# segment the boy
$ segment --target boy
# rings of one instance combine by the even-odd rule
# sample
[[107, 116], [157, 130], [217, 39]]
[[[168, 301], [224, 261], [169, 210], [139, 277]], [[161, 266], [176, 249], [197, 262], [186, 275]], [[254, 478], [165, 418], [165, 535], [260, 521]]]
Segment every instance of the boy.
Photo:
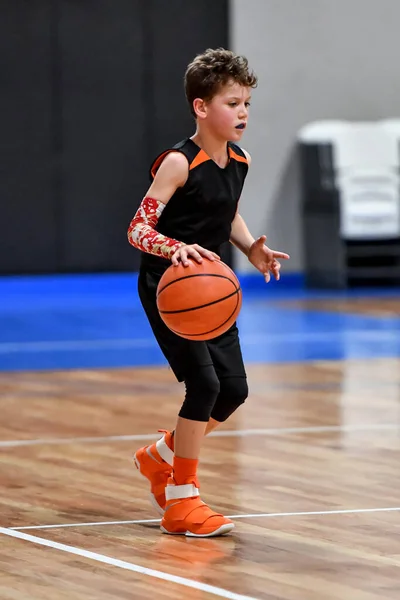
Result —
[[196, 133], [160, 155], [151, 166], [152, 183], [129, 227], [128, 238], [131, 244], [143, 251], [138, 283], [139, 296], [155, 336], [178, 381], [185, 382], [186, 393], [174, 432], [166, 432], [158, 442], [138, 450], [135, 455], [135, 462], [141, 473], [150, 480], [153, 504], [162, 515], [161, 530], [166, 533], [202, 537], [219, 535], [229, 532], [234, 526], [232, 521], [213, 511], [200, 500], [197, 474], [198, 458], [203, 437], [228, 418], [247, 399], [248, 389], [236, 324], [221, 336], [207, 342], [185, 340], [171, 332], [162, 321], [156, 308], [156, 288], [163, 273], [171, 264], [188, 266], [188, 258], [199, 262], [218, 259], [219, 246], [228, 240], [246, 254], [249, 260], [269, 282], [271, 272], [278, 280], [280, 268], [279, 258], [289, 259], [287, 254], [270, 250], [265, 244], [265, 235], [255, 241], [238, 211], [238, 203], [250, 162], [249, 154], [236, 145], [247, 125], [251, 89], [257, 86], [257, 78], [249, 69], [245, 58], [223, 49], [208, 50], [190, 62], [185, 75], [185, 92], [196, 126]]

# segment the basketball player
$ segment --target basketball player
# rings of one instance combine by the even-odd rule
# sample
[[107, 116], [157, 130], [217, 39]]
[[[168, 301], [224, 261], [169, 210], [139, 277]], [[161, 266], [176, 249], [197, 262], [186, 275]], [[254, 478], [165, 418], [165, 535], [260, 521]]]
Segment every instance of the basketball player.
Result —
[[131, 244], [142, 251], [138, 285], [140, 299], [158, 343], [177, 379], [185, 384], [186, 392], [174, 432], [160, 430], [165, 434], [158, 442], [138, 450], [135, 455], [136, 466], [150, 482], [153, 504], [162, 515], [161, 530], [166, 533], [202, 537], [221, 535], [235, 527], [231, 520], [213, 511], [200, 499], [197, 472], [200, 449], [203, 437], [227, 419], [248, 397], [248, 388], [236, 323], [225, 333], [210, 341], [192, 341], [181, 338], [169, 330], [160, 318], [156, 304], [157, 285], [163, 273], [171, 264], [187, 266], [189, 258], [201, 263], [204, 259], [217, 260], [220, 246], [228, 240], [243, 252], [269, 282], [271, 273], [278, 281], [281, 267], [278, 259], [289, 259], [287, 254], [271, 250], [265, 245], [266, 237], [253, 238], [238, 210], [238, 204], [250, 162], [250, 155], [238, 146], [248, 121], [251, 91], [257, 84], [257, 77], [249, 69], [247, 59], [224, 49], [208, 50], [197, 57], [188, 65], [185, 75], [185, 90], [188, 103], [196, 124], [195, 134], [157, 156], [151, 167], [151, 185], [129, 227], [128, 238]]

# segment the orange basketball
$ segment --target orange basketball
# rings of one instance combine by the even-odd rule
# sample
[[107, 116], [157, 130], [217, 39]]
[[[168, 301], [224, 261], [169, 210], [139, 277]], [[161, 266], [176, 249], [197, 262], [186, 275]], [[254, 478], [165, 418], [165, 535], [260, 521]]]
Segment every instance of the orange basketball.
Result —
[[228, 330], [235, 321], [239, 313], [242, 302], [242, 294], [239, 282], [235, 274], [226, 264], [217, 260], [213, 261], [203, 258], [203, 263], [198, 263], [189, 259], [189, 266], [185, 267], [181, 264], [177, 266], [171, 265], [164, 273], [158, 285], [157, 292], [157, 306], [161, 317], [170, 330], [183, 338], [201, 341], [213, 339]]

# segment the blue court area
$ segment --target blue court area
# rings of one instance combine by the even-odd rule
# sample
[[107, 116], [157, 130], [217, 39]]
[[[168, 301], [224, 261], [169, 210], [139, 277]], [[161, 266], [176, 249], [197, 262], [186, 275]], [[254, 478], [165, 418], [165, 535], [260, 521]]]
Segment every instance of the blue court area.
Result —
[[[135, 274], [114, 274], [110, 275], [73, 275], [44, 277], [5, 277], [0, 280], [0, 370], [4, 371], [163, 365], [165, 361], [155, 341], [142, 309], [136, 292], [137, 278]], [[280, 283], [273, 282], [267, 285], [257, 275], [240, 277], [244, 293], [244, 304], [238, 322], [240, 328], [243, 351], [246, 362], [278, 362], [400, 356], [400, 313], [395, 311], [376, 315], [361, 314], [355, 311], [332, 310], [332, 301], [340, 304], [347, 299], [370, 299], [371, 305], [378, 308], [386, 299], [394, 299], [395, 306], [400, 307], [400, 289], [363, 289], [337, 292], [304, 290], [300, 276], [286, 274]], [[329, 301], [331, 309], [324, 308], [324, 302]]]

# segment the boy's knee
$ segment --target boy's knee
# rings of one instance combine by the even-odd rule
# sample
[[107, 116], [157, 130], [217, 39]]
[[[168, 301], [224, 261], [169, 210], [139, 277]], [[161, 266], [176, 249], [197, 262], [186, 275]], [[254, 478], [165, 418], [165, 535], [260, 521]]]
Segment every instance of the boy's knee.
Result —
[[213, 408], [211, 416], [217, 421], [222, 422], [226, 420], [238, 407], [244, 403], [248, 396], [249, 391], [246, 377], [229, 377], [220, 380], [220, 392]]
[[213, 366], [210, 366], [201, 368], [193, 375], [185, 379], [186, 394], [185, 399], [178, 416], [191, 420], [208, 422], [212, 411], [220, 391], [220, 383], [216, 374]]

